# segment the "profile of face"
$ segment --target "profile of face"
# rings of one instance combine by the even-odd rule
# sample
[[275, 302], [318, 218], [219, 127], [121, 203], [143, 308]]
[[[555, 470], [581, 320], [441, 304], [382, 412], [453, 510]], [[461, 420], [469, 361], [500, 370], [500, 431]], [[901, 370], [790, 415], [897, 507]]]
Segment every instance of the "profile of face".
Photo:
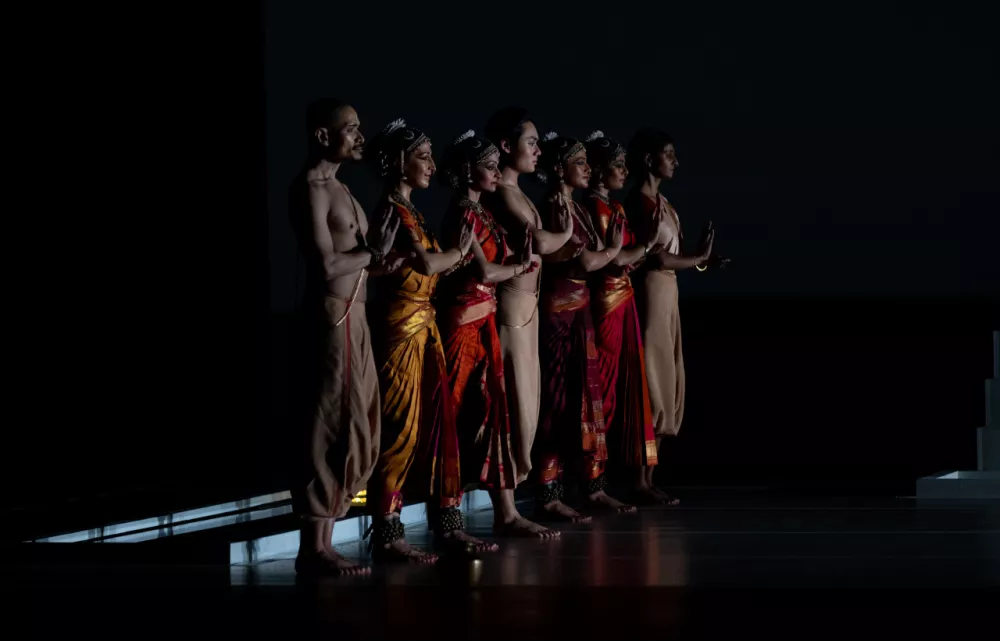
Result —
[[362, 159], [365, 139], [360, 130], [360, 121], [357, 113], [351, 106], [346, 106], [338, 110], [329, 127], [322, 127], [316, 130], [315, 135], [317, 141], [326, 151], [326, 157], [333, 162], [341, 162], [349, 160], [358, 161]]
[[472, 189], [479, 192], [495, 192], [498, 184], [501, 179], [501, 174], [499, 168], [499, 151], [496, 151], [472, 168], [470, 177]]
[[401, 180], [413, 188], [424, 189], [428, 188], [432, 177], [437, 169], [432, 156], [431, 142], [426, 140], [402, 159]]
[[541, 151], [538, 145], [539, 138], [537, 129], [531, 121], [524, 123], [521, 134], [516, 145], [513, 149], [508, 141], [501, 141], [504, 152], [510, 154], [509, 165], [521, 174], [535, 173]]
[[615, 191], [623, 189], [628, 175], [624, 153], [615, 157], [608, 166], [604, 167], [601, 177], [602, 183], [608, 190]]
[[651, 172], [658, 177], [665, 179], [672, 179], [675, 171], [679, 165], [676, 155], [676, 152], [673, 144], [667, 144], [659, 153], [653, 156], [649, 157], [647, 161]]
[[559, 166], [558, 171], [563, 182], [574, 189], [581, 188], [586, 188], [589, 184], [591, 173], [591, 169], [587, 161], [586, 150], [581, 149], [566, 160], [563, 164]]

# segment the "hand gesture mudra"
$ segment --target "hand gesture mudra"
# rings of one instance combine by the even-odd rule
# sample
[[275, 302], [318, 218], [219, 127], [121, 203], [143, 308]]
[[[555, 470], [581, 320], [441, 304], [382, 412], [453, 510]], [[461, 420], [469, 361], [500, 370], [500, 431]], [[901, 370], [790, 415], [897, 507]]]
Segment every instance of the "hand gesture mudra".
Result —
[[556, 224], [558, 227], [558, 231], [568, 231], [573, 229], [574, 225], [570, 200], [560, 193], [557, 197], [557, 202], [558, 208], [556, 214]]
[[664, 229], [664, 222], [666, 218], [666, 212], [664, 207], [660, 206], [654, 212], [651, 221], [651, 234], [647, 246], [651, 248], [658, 248], [666, 245], [669, 239], [668, 234]]
[[458, 243], [458, 249], [463, 257], [467, 255], [471, 249], [472, 243], [476, 238], [474, 230], [471, 226], [466, 224], [462, 226]]
[[397, 232], [401, 223], [401, 218], [397, 215], [393, 215], [385, 218], [380, 225], [379, 242], [377, 249], [383, 256], [389, 253], [394, 244]]
[[709, 221], [703, 231], [700, 245], [701, 249], [697, 256], [703, 260], [708, 260], [712, 254], [715, 235], [715, 230], [712, 222]]
[[624, 223], [620, 218], [617, 219], [612, 228], [610, 240], [610, 249], [621, 249], [623, 243]]

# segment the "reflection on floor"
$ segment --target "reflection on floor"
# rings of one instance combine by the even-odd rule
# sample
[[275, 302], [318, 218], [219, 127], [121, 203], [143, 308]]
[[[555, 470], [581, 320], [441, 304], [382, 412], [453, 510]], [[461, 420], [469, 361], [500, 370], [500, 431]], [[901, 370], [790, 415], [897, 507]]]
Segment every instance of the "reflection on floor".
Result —
[[[43, 621], [78, 631], [96, 626], [107, 631], [134, 618], [147, 637], [153, 621], [153, 631], [175, 636], [179, 627], [208, 634], [212, 629], [253, 638], [312, 631], [344, 638], [548, 638], [568, 634], [575, 639], [642, 635], [654, 638], [706, 638], [763, 633], [771, 637], [788, 632], [797, 639], [856, 637], [859, 631], [934, 639], [967, 631], [993, 611], [1000, 582], [1000, 503], [919, 502], [903, 499], [797, 499], [732, 494], [721, 498], [688, 496], [681, 508], [645, 508], [639, 515], [596, 518], [594, 524], [564, 527], [561, 541], [505, 540], [499, 552], [482, 555], [481, 576], [474, 586], [468, 560], [446, 560], [433, 567], [399, 566], [376, 568], [371, 578], [297, 582], [290, 557], [243, 566], [148, 568], [46, 568], [23, 578], [35, 603], [48, 603], [60, 615]], [[492, 513], [483, 512], [470, 516], [471, 533], [489, 537]], [[341, 551], [364, 562], [366, 556], [357, 542]], [[428, 544], [427, 533], [414, 527], [409, 530], [415, 543]]]

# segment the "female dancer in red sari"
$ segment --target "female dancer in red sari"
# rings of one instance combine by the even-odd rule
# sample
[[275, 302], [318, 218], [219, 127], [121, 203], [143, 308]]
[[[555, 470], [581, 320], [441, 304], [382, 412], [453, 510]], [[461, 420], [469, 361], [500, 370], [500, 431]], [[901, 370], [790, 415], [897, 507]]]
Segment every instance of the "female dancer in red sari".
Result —
[[438, 558], [408, 545], [400, 518], [404, 485], [421, 498], [427, 499], [428, 518], [437, 545], [474, 543], [480, 550], [496, 549], [462, 532], [464, 523], [459, 507], [462, 494], [455, 413], [448, 383], [445, 358], [432, 300], [441, 273], [457, 264], [470, 249], [473, 239], [471, 231], [460, 235], [455, 248], [444, 251], [410, 199], [413, 189], [426, 189], [435, 170], [430, 140], [419, 130], [396, 119], [370, 142], [367, 156], [377, 173], [385, 180], [387, 189], [374, 213], [377, 220], [401, 225], [391, 252], [409, 257], [402, 267], [382, 280], [386, 290], [375, 352], [382, 402], [382, 433], [380, 453], [369, 485], [369, 504], [374, 517], [371, 549], [374, 560], [433, 562]]
[[495, 295], [497, 283], [527, 274], [538, 267], [537, 259], [531, 255], [529, 234], [521, 263], [507, 264], [514, 254], [507, 242], [506, 233], [480, 203], [481, 193], [494, 191], [500, 178], [498, 167], [499, 151], [490, 141], [469, 131], [455, 140], [442, 159], [441, 181], [457, 192], [444, 219], [444, 227], [454, 239], [470, 230], [474, 236], [472, 250], [443, 281], [440, 303], [446, 341], [445, 350], [452, 396], [458, 419], [463, 466], [469, 480], [489, 490], [494, 506], [494, 531], [499, 535], [552, 537], [557, 534], [525, 519], [517, 512], [513, 498], [516, 478], [502, 356], [496, 321], [497, 302]]
[[[672, 139], [663, 132], [649, 128], [638, 131], [629, 143], [628, 161], [638, 181], [625, 203], [625, 211], [639, 243], [649, 246], [654, 239], [663, 249], [648, 254], [637, 299], [654, 430], [658, 452], [663, 438], [676, 436], [680, 429], [684, 407], [685, 384], [676, 271], [696, 267], [700, 269], [710, 260], [714, 235], [710, 222], [703, 236], [701, 249], [697, 255], [681, 255], [682, 237], [678, 214], [659, 192], [662, 181], [671, 179], [679, 164]], [[675, 504], [676, 500], [655, 488], [652, 481], [654, 467], [645, 467], [646, 485], [660, 500]]]
[[626, 512], [635, 510], [606, 494], [605, 465], [607, 458], [601, 375], [590, 306], [588, 276], [610, 264], [619, 254], [622, 244], [622, 226], [614, 225], [607, 247], [592, 224], [586, 210], [572, 199], [574, 190], [588, 187], [591, 172], [584, 145], [577, 140], [550, 133], [542, 141], [539, 176], [551, 184], [548, 202], [552, 220], [568, 209], [572, 217], [573, 236], [563, 248], [544, 257], [539, 349], [543, 382], [540, 420], [533, 450], [534, 466], [540, 482], [536, 505], [551, 516], [577, 522], [588, 519], [563, 503], [562, 477], [565, 463], [570, 463], [581, 484], [586, 501], [591, 506]]
[[649, 486], [646, 469], [657, 465], [657, 453], [646, 373], [644, 352], [634, 292], [629, 276], [645, 259], [648, 253], [658, 253], [658, 227], [646, 244], [639, 244], [626, 219], [622, 204], [610, 198], [610, 192], [622, 189], [628, 175], [625, 150], [622, 145], [604, 136], [603, 132], [595, 131], [587, 138], [586, 147], [588, 160], [592, 168], [590, 187], [584, 204], [599, 235], [606, 238], [617, 225], [623, 228], [623, 248], [594, 284], [595, 297], [593, 307], [603, 386], [603, 406], [611, 460], [635, 471], [637, 497], [645, 502], [660, 503], [662, 498], [653, 494]]

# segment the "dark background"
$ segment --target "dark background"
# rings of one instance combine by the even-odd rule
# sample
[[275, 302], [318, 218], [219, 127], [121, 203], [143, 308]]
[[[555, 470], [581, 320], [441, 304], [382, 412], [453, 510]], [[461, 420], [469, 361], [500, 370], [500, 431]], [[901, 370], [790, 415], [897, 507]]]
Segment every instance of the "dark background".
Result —
[[[990, 330], [1000, 328], [996, 293], [1000, 290], [996, 47], [989, 16], [949, 6], [845, 9], [613, 4], [615, 8], [470, 3], [416, 15], [372, 3], [270, 2], [175, 14], [82, 16], [96, 25], [84, 35], [74, 24], [35, 53], [61, 53], [45, 77], [21, 73], [34, 92], [22, 101], [38, 121], [29, 132], [37, 194], [59, 194], [57, 216], [31, 218], [34, 240], [13, 315], [24, 330], [9, 337], [11, 385], [9, 508], [24, 522], [94, 505], [115, 514], [155, 510], [168, 503], [200, 503], [288, 486], [288, 384], [290, 319], [301, 292], [301, 270], [284, 203], [285, 189], [302, 162], [304, 108], [311, 99], [332, 94], [354, 102], [368, 136], [400, 116], [429, 133], [437, 147], [468, 128], [481, 129], [492, 110], [514, 102], [537, 112], [540, 128], [583, 137], [596, 127], [624, 142], [639, 125], [657, 125], [675, 136], [681, 168], [667, 190], [690, 234], [711, 218], [718, 228], [718, 249], [735, 260], [726, 272], [681, 275], [682, 314], [689, 381], [688, 411], [681, 437], [666, 456], [665, 477], [678, 484], [780, 483], [797, 489], [883, 482], [907, 492], [918, 475], [975, 465], [975, 428], [983, 423], [983, 379], [990, 377]], [[360, 167], [344, 173], [366, 207], [374, 203], [378, 188]], [[436, 186], [414, 198], [434, 222], [448, 195]], [[134, 30], [98, 26], [102, 17], [128, 18]]]

